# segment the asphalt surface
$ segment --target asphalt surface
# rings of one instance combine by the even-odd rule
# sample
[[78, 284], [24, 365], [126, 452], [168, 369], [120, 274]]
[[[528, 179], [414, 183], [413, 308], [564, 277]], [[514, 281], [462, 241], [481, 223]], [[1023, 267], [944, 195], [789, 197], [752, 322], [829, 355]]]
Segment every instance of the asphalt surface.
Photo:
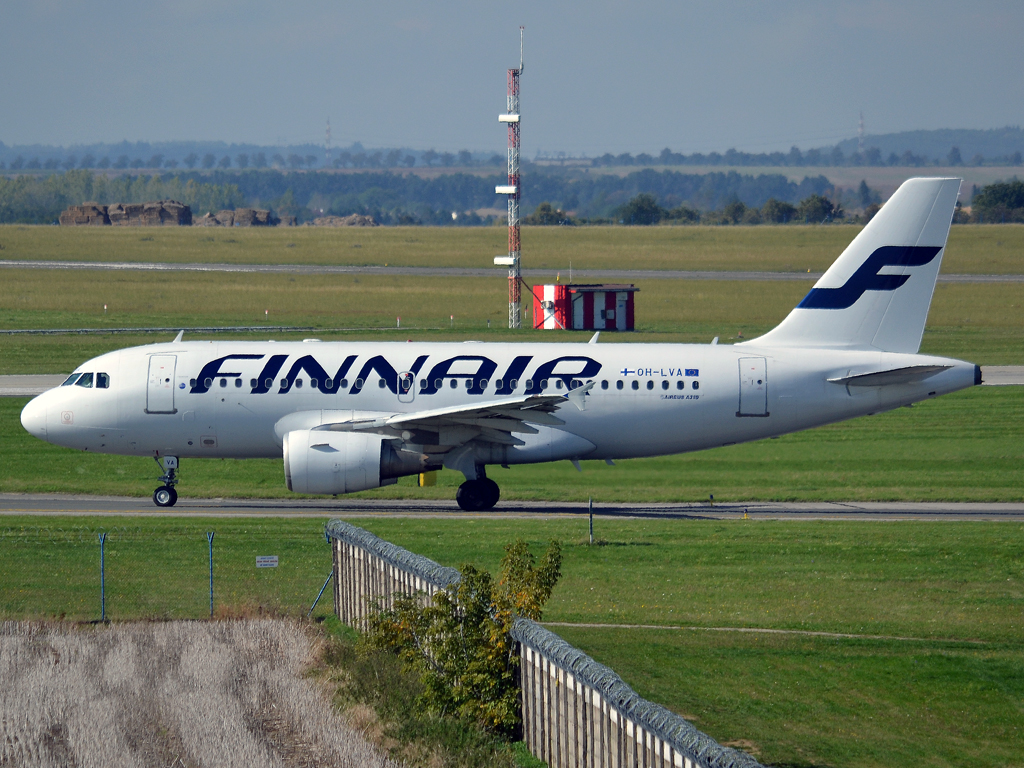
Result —
[[[7, 396], [16, 397], [35, 396], [51, 388], [58, 386], [68, 377], [66, 373], [56, 375], [12, 375], [0, 376], [0, 397]], [[993, 386], [1024, 385], [1024, 366], [982, 366], [983, 384]]]
[[[150, 499], [124, 497], [1, 493], [0, 498], [0, 515], [79, 516], [267, 517], [356, 518], [378, 517], [503, 519], [508, 518], [587, 517], [587, 503], [526, 502], [518, 501], [501, 502], [487, 513], [469, 513], [460, 511], [454, 501], [408, 501], [353, 499], [311, 500], [289, 499], [257, 500], [180, 498], [176, 506], [169, 509], [157, 508]], [[797, 503], [754, 503], [594, 504], [595, 517], [666, 519], [735, 519], [739, 518], [795, 520], [953, 520], [1024, 521], [1024, 503], [801, 502]], [[178, 491], [187, 495], [187, 487], [180, 485]]]
[[[496, 277], [507, 276], [507, 268], [469, 268], [447, 267], [304, 265], [267, 265], [204, 263], [168, 263], [53, 261], [19, 260], [0, 260], [0, 268], [64, 269], [118, 271], [173, 272], [223, 272], [240, 273], [397, 275], [431, 277]], [[573, 278], [647, 280], [670, 279], [676, 280], [757, 281], [803, 281], [820, 279], [822, 273], [808, 272], [645, 270], [624, 270], [578, 269], [572, 271]], [[939, 283], [1024, 283], [1024, 274], [939, 274]], [[522, 269], [523, 277], [547, 277], [567, 270], [561, 269]]]

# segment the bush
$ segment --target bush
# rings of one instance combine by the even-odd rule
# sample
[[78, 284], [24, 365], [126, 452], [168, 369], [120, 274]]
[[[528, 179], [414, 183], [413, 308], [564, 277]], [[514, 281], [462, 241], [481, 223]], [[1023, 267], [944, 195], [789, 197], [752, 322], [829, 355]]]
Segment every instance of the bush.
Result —
[[518, 615], [539, 621], [544, 606], [560, 576], [561, 550], [559, 543], [553, 540], [538, 566], [524, 541], [518, 540], [505, 547], [501, 578], [496, 584], [488, 572], [468, 564], [462, 566], [459, 584], [436, 593], [427, 605], [421, 596], [395, 597], [393, 609], [382, 611], [371, 617], [365, 641], [369, 648], [394, 654], [419, 677], [423, 692], [417, 697], [425, 711], [438, 716], [471, 721], [506, 737], [514, 736], [520, 724], [520, 692], [517, 682], [519, 659], [510, 632]]

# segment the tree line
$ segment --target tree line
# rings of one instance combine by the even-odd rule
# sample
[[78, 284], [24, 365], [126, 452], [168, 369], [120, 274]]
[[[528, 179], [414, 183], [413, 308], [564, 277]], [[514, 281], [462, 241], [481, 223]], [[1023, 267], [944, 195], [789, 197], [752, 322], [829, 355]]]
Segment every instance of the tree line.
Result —
[[55, 223], [61, 212], [69, 206], [92, 200], [101, 204], [146, 202], [166, 199], [174, 199], [189, 205], [193, 211], [202, 213], [245, 206], [247, 200], [236, 185], [206, 183], [177, 176], [121, 176], [112, 178], [86, 170], [70, 170], [64, 173], [41, 176], [22, 175], [12, 178], [0, 176], [0, 223], [18, 223], [47, 224]]
[[[0, 176], [0, 223], [54, 223], [65, 208], [91, 200], [103, 204], [175, 199], [188, 204], [196, 215], [228, 208], [261, 207], [304, 221], [322, 215], [370, 214], [381, 224], [471, 226], [503, 222], [502, 214], [480, 215], [480, 209], [502, 210], [505, 198], [494, 194], [494, 186], [505, 182], [503, 175], [442, 174], [433, 178], [386, 172], [339, 174], [326, 172], [290, 173], [268, 170], [192, 172], [112, 177], [85, 169], [72, 169], [59, 174]], [[610, 174], [529, 174], [524, 180], [523, 208], [535, 212], [523, 220], [528, 224], [647, 224], [664, 223], [743, 224], [835, 221], [852, 218], [843, 210], [843, 201], [857, 209], [860, 221], [871, 217], [882, 201], [863, 181], [855, 196], [839, 198], [825, 176], [807, 177], [796, 183], [779, 174], [741, 174], [734, 171], [688, 174], [673, 170], [645, 169], [622, 176]], [[958, 210], [956, 222], [1024, 222], [1023, 182], [1012, 180], [974, 190], [971, 211]]]

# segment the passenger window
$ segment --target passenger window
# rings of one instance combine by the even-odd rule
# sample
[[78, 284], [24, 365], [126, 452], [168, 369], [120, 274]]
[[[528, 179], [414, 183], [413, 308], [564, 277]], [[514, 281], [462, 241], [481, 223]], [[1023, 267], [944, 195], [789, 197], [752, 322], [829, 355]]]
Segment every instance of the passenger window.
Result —
[[648, 380], [647, 383], [647, 389], [651, 391], [654, 387], [654, 383], [652, 380]]
[[190, 378], [190, 387], [195, 387], [196, 385], [196, 379], [192, 378], [191, 380]]
[[669, 389], [669, 384], [668, 380], [663, 380], [662, 383], [662, 389], [665, 390]]
[[528, 379], [527, 381], [526, 379], [525, 386], [528, 391], [529, 390], [533, 388], [533, 381]]
[[225, 387], [227, 386], [227, 382], [226, 378], [221, 378], [220, 381], [220, 387], [224, 388]]
[[638, 390], [639, 388], [639, 381], [635, 380], [631, 381], [631, 386], [633, 390]]
[[540, 381], [540, 388], [545, 391], [548, 387], [548, 379], [544, 379]]
[[343, 387], [347, 388], [348, 386], [348, 380], [343, 378], [340, 383], [340, 386]]
[[386, 383], [384, 379], [380, 378], [378, 381], [378, 387], [382, 389], [386, 388]]
[[96, 388], [109, 388], [110, 379], [108, 374], [104, 373], [98, 373], [96, 380]]
[[361, 390], [364, 384], [365, 383], [363, 379], [359, 378], [358, 377], [355, 381], [355, 387]]
[[518, 385], [518, 380], [516, 379], [512, 379], [509, 383], [509, 390], [513, 391], [517, 389]]
[[487, 389], [489, 383], [488, 380], [484, 379], [479, 382], [480, 389], [485, 390]]
[[502, 388], [503, 383], [501, 379], [497, 379], [496, 381], [495, 379], [495, 386], [496, 390], [501, 390]]
[[301, 379], [296, 379], [293, 385], [297, 388], [301, 388], [303, 385], [303, 380]]
[[677, 380], [676, 388], [679, 390], [683, 390], [685, 386], [685, 382], [681, 380], [679, 380], [678, 382]]
[[450, 386], [452, 389], [456, 389], [458, 385], [457, 380], [453, 378], [453, 379], [450, 380]]
[[699, 381], [693, 381], [692, 384], [692, 389], [694, 390], [698, 390], [699, 388]]
[[70, 386], [74, 384], [82, 374], [78, 373], [73, 373], [75, 374], [70, 375], [61, 386]]
[[616, 383], [616, 388], [621, 391], [624, 387], [624, 382], [621, 380], [617, 380]]
[[318, 389], [318, 380], [314, 379], [310, 379], [310, 387], [313, 389]]
[[93, 385], [94, 373], [85, 373], [78, 379], [75, 385], [86, 388], [91, 388]]
[[427, 388], [427, 380], [425, 379], [421, 379], [420, 382], [420, 389], [423, 390]]
[[557, 379], [556, 382], [556, 389], [562, 390], [563, 386], [563, 382], [561, 379]]
[[236, 378], [235, 383], [236, 388], [240, 388], [242, 385], [242, 379], [240, 378]]
[[258, 383], [258, 379], [253, 378], [251, 379], [250, 380], [250, 387], [252, 388], [256, 388]]
[[602, 380], [601, 383], [601, 389], [606, 391], [609, 387], [608, 381], [606, 380]]

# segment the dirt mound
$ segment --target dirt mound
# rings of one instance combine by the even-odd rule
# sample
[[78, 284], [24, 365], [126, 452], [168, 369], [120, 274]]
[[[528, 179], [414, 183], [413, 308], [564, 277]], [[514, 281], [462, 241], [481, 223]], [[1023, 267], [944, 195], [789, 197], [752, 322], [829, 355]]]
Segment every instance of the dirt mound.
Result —
[[356, 214], [342, 217], [336, 216], [326, 216], [316, 218], [306, 224], [308, 226], [341, 227], [349, 227], [353, 226], [366, 227], [379, 226], [372, 216]]

